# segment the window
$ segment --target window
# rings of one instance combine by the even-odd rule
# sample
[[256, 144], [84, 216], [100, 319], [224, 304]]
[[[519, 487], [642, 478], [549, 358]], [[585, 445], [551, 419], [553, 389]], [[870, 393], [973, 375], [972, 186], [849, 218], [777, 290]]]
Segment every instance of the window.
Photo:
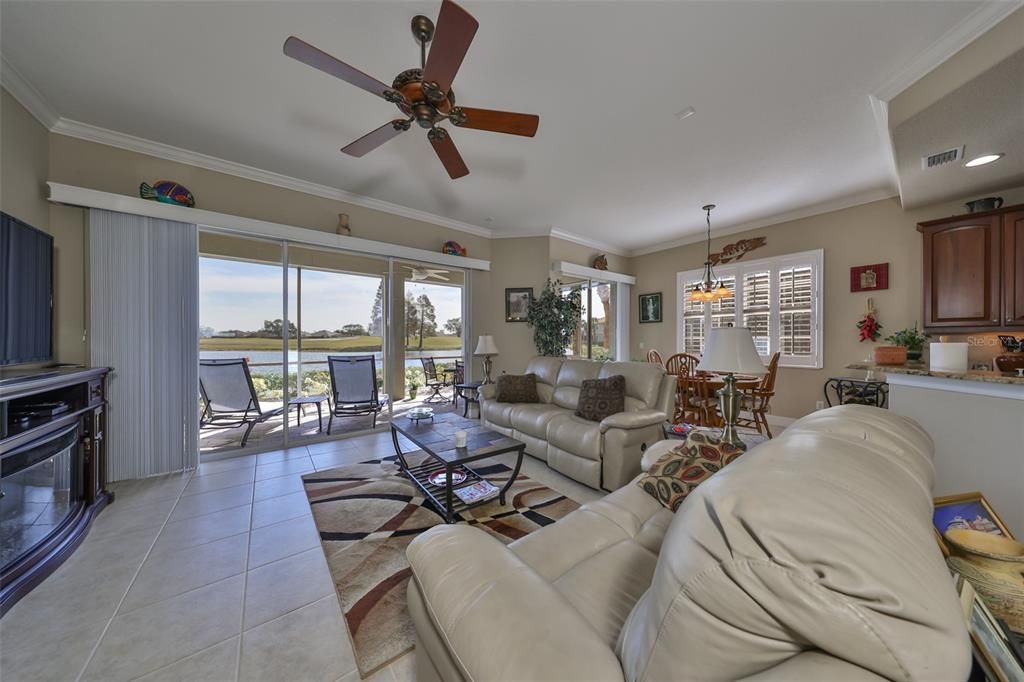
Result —
[[578, 292], [581, 298], [582, 308], [579, 324], [571, 342], [565, 351], [567, 356], [583, 357], [598, 360], [611, 360], [615, 358], [615, 283], [587, 280], [581, 282], [562, 286], [562, 297], [568, 296], [573, 292]]
[[677, 273], [677, 288], [682, 302], [677, 345], [683, 352], [698, 355], [704, 351], [705, 329], [740, 324], [750, 329], [759, 354], [767, 362], [775, 352], [781, 352], [780, 364], [784, 366], [822, 368], [823, 356], [821, 345], [822, 323], [821, 317], [823, 250], [816, 250], [792, 255], [736, 263], [716, 268], [716, 273], [733, 293], [731, 297], [709, 304], [688, 301], [688, 294], [703, 276], [703, 269]]

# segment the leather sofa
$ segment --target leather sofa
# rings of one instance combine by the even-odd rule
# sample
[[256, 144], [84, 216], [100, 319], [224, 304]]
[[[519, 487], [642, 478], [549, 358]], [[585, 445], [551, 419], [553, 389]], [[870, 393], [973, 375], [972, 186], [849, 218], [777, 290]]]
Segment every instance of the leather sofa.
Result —
[[[674, 377], [666, 375], [663, 367], [649, 363], [573, 360], [551, 357], [534, 357], [523, 372], [536, 374], [540, 403], [499, 403], [494, 398], [495, 386], [483, 386], [480, 395], [480, 415], [485, 426], [526, 443], [526, 453], [545, 461], [552, 468], [590, 487], [614, 490], [624, 485], [638, 473], [643, 450], [650, 444], [663, 438], [662, 424], [671, 416], [674, 403]], [[622, 374], [626, 384], [625, 411], [596, 422], [574, 416], [583, 380], [603, 378]]]
[[[412, 573], [407, 599], [417, 634], [416, 663], [418, 680], [748, 680], [767, 681], [854, 680], [965, 680], [970, 668], [971, 648], [955, 590], [932, 531], [933, 443], [912, 420], [875, 407], [847, 405], [816, 412], [795, 422], [776, 438], [757, 446], [698, 487], [673, 514], [635, 484], [628, 485], [507, 546], [477, 527], [461, 524], [436, 527], [414, 539], [407, 551]], [[643, 457], [645, 469], [658, 456], [653, 451]]]

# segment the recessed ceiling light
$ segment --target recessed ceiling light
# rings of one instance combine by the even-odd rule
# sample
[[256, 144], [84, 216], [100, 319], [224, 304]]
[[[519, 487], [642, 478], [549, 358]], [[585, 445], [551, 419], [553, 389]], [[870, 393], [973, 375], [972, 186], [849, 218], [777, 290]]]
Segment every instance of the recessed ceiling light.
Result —
[[995, 154], [990, 154], [977, 157], [965, 163], [965, 167], [975, 167], [985, 165], [996, 161], [1006, 155], [1003, 153], [999, 153]]
[[694, 107], [690, 106], [683, 109], [675, 114], [676, 118], [682, 120], [690, 117], [694, 115], [696, 111]]

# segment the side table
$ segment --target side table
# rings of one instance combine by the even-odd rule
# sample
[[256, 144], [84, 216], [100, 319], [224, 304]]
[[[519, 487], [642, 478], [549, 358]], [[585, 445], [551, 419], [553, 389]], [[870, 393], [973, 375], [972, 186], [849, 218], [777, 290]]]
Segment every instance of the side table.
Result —
[[850, 377], [830, 377], [824, 385], [825, 400], [829, 407], [833, 407], [833, 397], [838, 405], [849, 404], [859, 404], [875, 406], [882, 408], [887, 407], [888, 385], [884, 380]]
[[[722, 432], [720, 428], [697, 426], [689, 424], [674, 424], [667, 422], [663, 426], [663, 431], [666, 439], [671, 440], [685, 440], [690, 433], [696, 432], [716, 436]], [[761, 443], [768, 441], [768, 437], [755, 431], [740, 431], [739, 435], [748, 450]], [[682, 430], [688, 427], [690, 428], [683, 433]]]
[[457, 404], [458, 397], [462, 399], [464, 403], [463, 417], [467, 417], [470, 404], [476, 404], [479, 417], [479, 389], [483, 384], [483, 382], [475, 382], [465, 382], [454, 384], [455, 393], [454, 400]]

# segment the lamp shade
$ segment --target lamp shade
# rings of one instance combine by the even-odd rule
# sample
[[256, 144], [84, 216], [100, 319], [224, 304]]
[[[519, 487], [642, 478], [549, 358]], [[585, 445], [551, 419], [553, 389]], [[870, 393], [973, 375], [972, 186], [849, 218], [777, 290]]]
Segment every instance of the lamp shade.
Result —
[[473, 355], [491, 356], [499, 354], [498, 349], [491, 335], [482, 335], [478, 337], [478, 343]]
[[730, 373], [764, 375], [767, 370], [758, 354], [749, 329], [740, 327], [722, 327], [711, 329], [705, 344], [704, 352], [698, 365], [699, 370]]

